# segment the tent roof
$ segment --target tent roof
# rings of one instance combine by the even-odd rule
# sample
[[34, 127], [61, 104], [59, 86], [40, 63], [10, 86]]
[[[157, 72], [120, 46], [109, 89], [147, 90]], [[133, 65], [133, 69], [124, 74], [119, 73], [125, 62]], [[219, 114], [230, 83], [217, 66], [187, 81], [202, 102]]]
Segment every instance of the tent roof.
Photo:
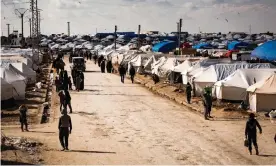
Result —
[[193, 47], [193, 48], [198, 49], [210, 48], [214, 48], [213, 47], [210, 43], [200, 43], [194, 46]]
[[255, 83], [266, 79], [272, 75], [276, 70], [276, 69], [238, 69], [238, 70], [226, 78], [222, 80], [215, 83], [215, 85], [220, 86], [230, 86], [234, 87], [247, 88]]
[[176, 48], [176, 42], [172, 41], [164, 41], [159, 43], [158, 43], [153, 46], [152, 51], [155, 52], [162, 52], [164, 53], [169, 52]]
[[228, 44], [228, 50], [235, 50], [241, 47], [247, 47], [248, 45], [248, 43], [244, 42], [234, 41]]
[[190, 60], [185, 60], [184, 62], [179, 65], [174, 67], [173, 71], [176, 72], [181, 72], [185, 70], [187, 70], [192, 66], [192, 62], [188, 61]]
[[5, 79], [7, 82], [12, 83], [12, 82], [22, 80], [20, 81], [24, 80], [23, 81], [27, 80], [25, 78], [20, 71], [10, 64], [6, 67], [1, 67], [1, 78]]
[[201, 73], [194, 76], [196, 82], [216, 82], [224, 79], [230, 75], [234, 72], [239, 69], [258, 68], [269, 68], [274, 67], [270, 64], [266, 63], [256, 63], [252, 64], [246, 63], [235, 63], [233, 64], [219, 64], [213, 65], [209, 67], [204, 69]]
[[275, 73], [270, 76], [270, 77], [251, 86], [247, 89], [247, 91], [256, 93], [267, 94], [276, 94], [276, 71]]
[[254, 50], [251, 54], [254, 58], [255, 57], [266, 60], [272, 61], [276, 61], [276, 40], [272, 40], [274, 41], [269, 41], [261, 45]]

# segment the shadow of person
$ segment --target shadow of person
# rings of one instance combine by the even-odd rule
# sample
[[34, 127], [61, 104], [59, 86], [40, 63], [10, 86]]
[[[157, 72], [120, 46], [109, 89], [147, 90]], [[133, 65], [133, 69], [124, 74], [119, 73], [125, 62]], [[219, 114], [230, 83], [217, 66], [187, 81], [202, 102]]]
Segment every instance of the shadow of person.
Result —
[[276, 157], [276, 155], [271, 155], [261, 154], [257, 156], [264, 157]]
[[79, 150], [71, 150], [67, 152], [75, 152], [88, 153], [105, 153], [116, 154], [116, 152], [112, 152], [102, 151], [93, 151]]

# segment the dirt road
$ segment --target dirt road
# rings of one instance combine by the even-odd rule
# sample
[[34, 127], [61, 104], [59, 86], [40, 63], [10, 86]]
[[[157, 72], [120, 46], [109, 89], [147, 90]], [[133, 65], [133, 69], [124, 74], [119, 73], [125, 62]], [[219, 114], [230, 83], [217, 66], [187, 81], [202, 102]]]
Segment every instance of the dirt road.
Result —
[[[276, 126], [267, 121], [259, 121], [263, 128], [263, 135], [258, 135], [260, 151], [261, 156], [249, 156], [247, 149], [243, 147], [244, 129], [245, 121], [222, 121], [218, 120], [212, 121], [204, 121], [201, 115], [188, 111], [182, 106], [178, 105], [173, 102], [153, 94], [143, 87], [137, 84], [131, 84], [129, 80], [122, 84], [119, 77], [115, 75], [106, 73], [100, 73], [98, 67], [88, 60], [87, 65], [87, 72], [85, 72], [85, 90], [79, 92], [71, 91], [73, 114], [71, 114], [73, 125], [73, 131], [69, 138], [69, 152], [60, 152], [61, 147], [59, 143], [58, 136], [57, 120], [53, 123], [42, 126], [38, 125], [31, 128], [32, 132], [28, 132], [21, 133], [19, 129], [7, 128], [2, 129], [6, 135], [21, 136], [36, 138], [45, 144], [44, 161], [47, 164], [140, 164], [276, 164], [276, 146], [273, 139], [276, 130]], [[68, 61], [66, 70], [70, 71]]]

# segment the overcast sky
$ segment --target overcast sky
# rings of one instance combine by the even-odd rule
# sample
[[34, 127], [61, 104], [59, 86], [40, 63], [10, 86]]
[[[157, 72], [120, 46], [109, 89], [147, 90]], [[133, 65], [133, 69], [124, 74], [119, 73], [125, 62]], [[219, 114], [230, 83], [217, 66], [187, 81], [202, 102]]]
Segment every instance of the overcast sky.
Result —
[[[251, 25], [253, 33], [271, 31], [276, 33], [276, 0], [38, 0], [38, 5], [42, 10], [41, 32], [45, 34], [58, 33], [67, 33], [67, 21], [71, 22], [71, 34], [95, 34], [97, 28], [98, 32], [114, 32], [114, 25], [118, 25], [118, 31], [137, 31], [139, 23], [143, 32], [153, 30], [167, 32], [176, 31], [176, 23], [181, 17], [183, 20], [183, 31], [187, 31], [191, 33], [198, 33], [199, 29], [203, 32], [228, 32], [230, 31], [249, 32], [249, 25]], [[7, 34], [7, 23], [11, 24], [10, 29], [13, 29], [21, 31], [20, 19], [14, 14], [14, 8], [29, 8], [29, 0], [1, 0], [1, 29], [2, 33]], [[25, 31], [24, 29], [25, 36], [29, 36], [29, 25], [27, 21], [24, 23]], [[31, 15], [27, 12], [27, 18]]]

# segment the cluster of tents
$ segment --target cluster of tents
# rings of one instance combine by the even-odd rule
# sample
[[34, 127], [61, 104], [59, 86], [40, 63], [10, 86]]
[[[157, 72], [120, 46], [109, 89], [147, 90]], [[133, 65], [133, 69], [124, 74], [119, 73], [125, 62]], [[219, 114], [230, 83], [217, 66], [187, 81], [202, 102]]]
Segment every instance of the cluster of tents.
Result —
[[[248, 101], [252, 110], [256, 111], [265, 110], [269, 110], [276, 107], [275, 102], [271, 102], [275, 99], [276, 93], [276, 83], [274, 80], [276, 68], [272, 63], [250, 63], [243, 61], [233, 61], [229, 58], [211, 59], [203, 57], [192, 57], [177, 55], [177, 56], [155, 52], [144, 52], [140, 49], [139, 51], [129, 49], [125, 45], [115, 50], [113, 45], [106, 47], [102, 47], [98, 49], [99, 55], [102, 55], [107, 59], [111, 60], [113, 64], [122, 64], [126, 66], [129, 71], [130, 66], [134, 66], [138, 73], [142, 71], [152, 74], [156, 74], [161, 78], [167, 79], [170, 83], [180, 83], [185, 85], [189, 82], [192, 84], [195, 96], [200, 96], [205, 87], [212, 87], [213, 97], [224, 100], [237, 101]], [[276, 54], [274, 53], [276, 46], [271, 47], [271, 43], [275, 43], [275, 41], [269, 41], [258, 47], [251, 53], [251, 58], [258, 57], [270, 57], [266, 59], [276, 59]], [[251, 86], [256, 87], [258, 84], [258, 88], [252, 90]], [[263, 104], [270, 100], [270, 104]], [[269, 91], [262, 89], [267, 87]], [[262, 97], [266, 97], [265, 101], [263, 101]]]
[[1, 100], [2, 108], [7, 107], [10, 105], [12, 105], [14, 100], [23, 100], [25, 99], [26, 87], [29, 86], [36, 84], [36, 74], [35, 70], [39, 69], [38, 68], [37, 63], [41, 62], [42, 58], [40, 58], [33, 56], [32, 51], [29, 49], [19, 49], [13, 48], [15, 49], [2, 49], [1, 52]]

